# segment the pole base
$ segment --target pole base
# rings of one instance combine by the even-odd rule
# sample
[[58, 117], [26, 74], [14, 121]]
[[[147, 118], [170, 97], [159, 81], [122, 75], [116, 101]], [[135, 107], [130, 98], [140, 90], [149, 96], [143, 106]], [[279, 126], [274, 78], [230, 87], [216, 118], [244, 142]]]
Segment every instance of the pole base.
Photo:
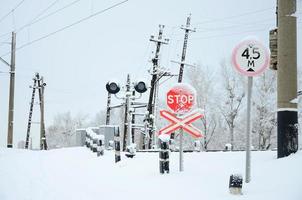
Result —
[[288, 156], [292, 153], [293, 153], [297, 152], [298, 148], [298, 112], [296, 111], [278, 111], [277, 117], [278, 127], [278, 135], [277, 139], [278, 139], [277, 145], [278, 148], [277, 153], [277, 157], [280, 158]]

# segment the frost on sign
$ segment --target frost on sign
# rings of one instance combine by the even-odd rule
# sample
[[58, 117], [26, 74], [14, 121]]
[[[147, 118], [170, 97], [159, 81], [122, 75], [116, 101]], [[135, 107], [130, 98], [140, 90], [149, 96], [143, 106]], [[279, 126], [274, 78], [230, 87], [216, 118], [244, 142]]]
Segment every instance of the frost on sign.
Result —
[[267, 68], [269, 64], [269, 52], [259, 41], [255, 40], [246, 40], [244, 41], [239, 43], [234, 49], [232, 55], [232, 63], [236, 70], [243, 75], [248, 76], [256, 76], [264, 72]]
[[192, 107], [193, 107], [195, 103], [196, 93], [195, 89], [191, 86], [187, 84], [182, 84], [177, 84], [173, 87], [167, 92], [167, 103], [168, 107], [174, 111], [175, 113], [182, 114], [190, 111]]

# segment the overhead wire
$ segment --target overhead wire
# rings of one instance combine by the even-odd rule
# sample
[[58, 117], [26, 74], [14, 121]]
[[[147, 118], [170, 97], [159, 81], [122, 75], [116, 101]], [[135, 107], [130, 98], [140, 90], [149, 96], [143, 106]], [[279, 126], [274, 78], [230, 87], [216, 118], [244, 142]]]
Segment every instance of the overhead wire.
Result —
[[[75, 22], [61, 28], [53, 32], [47, 34], [41, 37], [26, 43], [16, 48], [16, 50], [19, 50], [30, 45], [47, 38], [53, 35], [63, 31], [74, 26], [83, 22], [89, 19], [105, 12], [125, 3], [129, 1], [130, 0], [125, 0], [120, 2], [119, 2], [108, 7], [104, 9], [94, 13]], [[11, 52], [4, 53], [6, 54], [1, 55], [1, 57], [4, 56], [8, 55]]]
[[270, 11], [274, 8], [276, 7], [270, 7], [268, 8], [262, 9], [249, 12], [242, 13], [237, 15], [234, 15], [222, 18], [218, 18], [214, 19], [206, 20], [202, 22], [198, 22], [191, 25], [195, 26], [197, 25], [211, 23], [219, 21], [224, 21], [226, 20], [235, 18], [245, 16], [259, 13], [263, 12]]
[[[16, 30], [19, 32], [22, 30], [18, 30], [22, 28], [22, 29], [28, 26], [34, 25], [35, 24], [50, 17], [55, 14], [70, 7], [71, 6], [77, 3], [82, 0], [77, 0], [73, 1], [58, 9], [42, 17], [31, 20], [32, 21], [22, 26], [22, 27]], [[7, 32], [7, 33], [0, 35], [0, 38], [5, 36], [9, 34], [11, 34], [11, 32]], [[48, 7], [47, 11], [49, 9]]]
[[21, 31], [25, 28], [33, 24], [34, 21], [36, 20], [45, 13], [56, 4], [60, 1], [58, 0], [56, 0], [54, 1], [44, 9], [37, 15], [28, 23], [17, 29], [16, 33], [20, 32]]
[[14, 8], [2, 17], [1, 16], [0, 23], [5, 19], [12, 13], [23, 3], [24, 3], [25, 0], [21, 0]]
[[213, 35], [211, 36], [201, 37], [191, 38], [191, 40], [207, 39], [212, 38], [216, 38], [220, 37], [231, 36], [240, 34], [245, 33], [253, 32], [268, 31], [268, 29], [267, 28], [263, 28], [261, 29], [254, 29], [238, 32], [236, 32], [228, 34]]

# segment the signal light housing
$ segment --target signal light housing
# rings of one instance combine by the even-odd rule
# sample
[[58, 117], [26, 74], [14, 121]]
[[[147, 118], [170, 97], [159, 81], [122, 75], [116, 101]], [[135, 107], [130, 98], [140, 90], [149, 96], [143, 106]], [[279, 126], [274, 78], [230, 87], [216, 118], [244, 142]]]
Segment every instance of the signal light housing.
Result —
[[120, 91], [120, 87], [118, 83], [114, 82], [108, 82], [106, 85], [106, 90], [111, 94], [115, 94], [119, 92]]
[[135, 83], [134, 87], [135, 91], [139, 92], [137, 93], [142, 93], [146, 92], [148, 88], [145, 82], [143, 81], [139, 81]]

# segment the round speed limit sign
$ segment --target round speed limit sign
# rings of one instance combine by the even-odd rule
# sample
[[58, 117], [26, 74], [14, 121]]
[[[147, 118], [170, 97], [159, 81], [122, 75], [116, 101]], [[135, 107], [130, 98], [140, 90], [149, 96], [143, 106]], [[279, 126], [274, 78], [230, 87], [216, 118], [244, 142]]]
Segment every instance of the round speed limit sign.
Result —
[[243, 75], [248, 76], [256, 76], [264, 72], [269, 65], [269, 52], [259, 41], [255, 40], [245, 40], [237, 45], [234, 49], [232, 53], [232, 62], [237, 71]]

